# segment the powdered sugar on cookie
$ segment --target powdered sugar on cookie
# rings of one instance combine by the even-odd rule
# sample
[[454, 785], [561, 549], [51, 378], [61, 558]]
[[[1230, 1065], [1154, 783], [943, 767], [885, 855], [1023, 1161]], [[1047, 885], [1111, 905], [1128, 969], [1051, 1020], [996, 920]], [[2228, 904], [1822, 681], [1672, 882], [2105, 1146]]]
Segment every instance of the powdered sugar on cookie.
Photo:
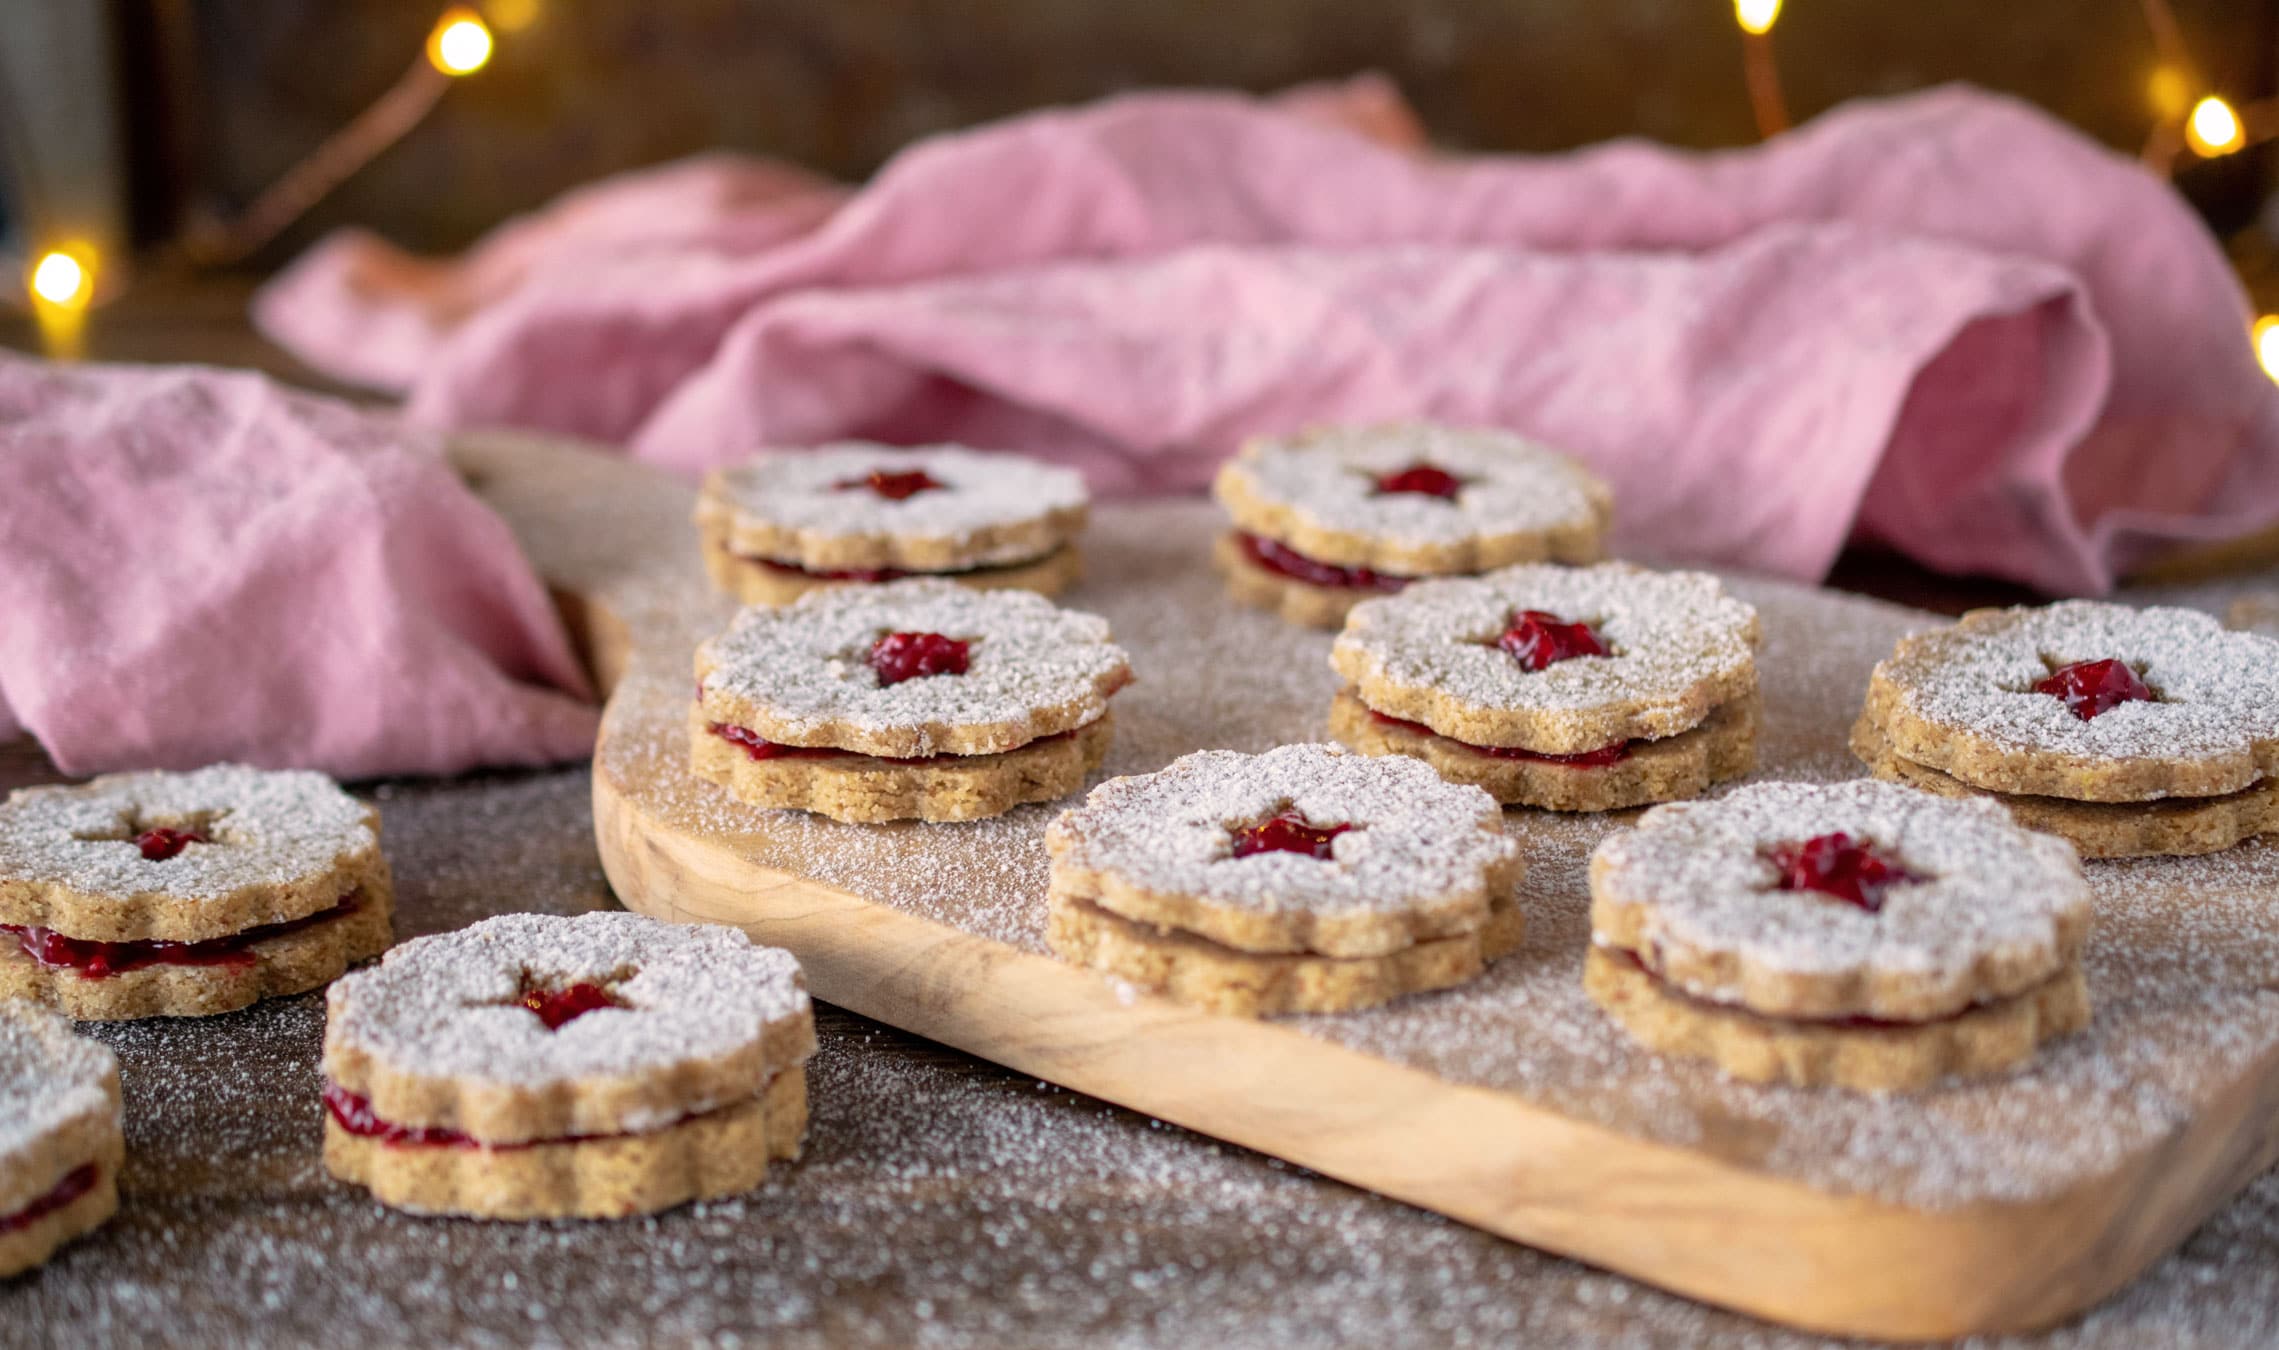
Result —
[[[900, 448], [864, 442], [837, 442], [802, 451], [769, 454], [711, 475], [699, 509], [700, 519], [717, 520], [733, 533], [791, 542], [790, 562], [829, 543], [878, 537], [918, 547], [957, 550], [962, 566], [1023, 562], [1055, 547], [1081, 526], [1089, 495], [1079, 473], [1011, 454], [987, 453], [953, 445]], [[971, 547], [991, 532], [1059, 517], [1067, 527], [1048, 540], [1025, 535], [996, 546]]]
[[[1253, 441], [1225, 470], [1229, 490], [1261, 503], [1287, 508], [1305, 527], [1374, 536], [1396, 546], [1421, 547], [1454, 543], [1481, 536], [1593, 526], [1610, 512], [1608, 489], [1578, 464], [1542, 445], [1508, 432], [1413, 425], [1325, 429], [1290, 439]], [[1383, 490], [1381, 480], [1419, 466], [1440, 470], [1456, 480], [1451, 494]]]
[[116, 1057], [104, 1044], [74, 1034], [68, 1021], [22, 1001], [0, 1001], [0, 1174], [5, 1174], [22, 1156], [52, 1134], [80, 1118], [115, 1114]]

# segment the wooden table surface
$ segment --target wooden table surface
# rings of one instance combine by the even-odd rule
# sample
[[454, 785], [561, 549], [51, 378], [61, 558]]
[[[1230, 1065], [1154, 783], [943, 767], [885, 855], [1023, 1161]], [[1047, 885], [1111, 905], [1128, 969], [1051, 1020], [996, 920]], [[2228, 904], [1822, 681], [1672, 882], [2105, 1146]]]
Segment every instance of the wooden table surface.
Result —
[[[810, 1154], [752, 1197], [614, 1225], [489, 1225], [394, 1216], [326, 1178], [317, 1160], [318, 994], [213, 1019], [100, 1028], [125, 1066], [130, 1161], [121, 1216], [38, 1274], [0, 1286], [0, 1342], [197, 1344], [648, 1343], [765, 1337], [772, 1343], [1465, 1344], [1824, 1345], [1539, 1253], [823, 1007]], [[577, 911], [610, 903], [593, 850], [585, 766], [371, 786], [400, 879], [399, 937], [450, 929], [499, 910]], [[2092, 1347], [2279, 1344], [2279, 1172], [2261, 1179], [2150, 1274], [2079, 1323], [2017, 1344]], [[305, 375], [243, 328], [241, 296], [203, 287], [98, 315], [90, 354], [119, 359], [222, 361]], [[1952, 582], [1888, 560], [1853, 557], [1838, 576], [1850, 588], [1947, 611], [2015, 597], [2007, 586]], [[0, 745], [0, 791], [61, 778], [34, 744]], [[24, 344], [27, 334], [0, 321], [0, 343]]]

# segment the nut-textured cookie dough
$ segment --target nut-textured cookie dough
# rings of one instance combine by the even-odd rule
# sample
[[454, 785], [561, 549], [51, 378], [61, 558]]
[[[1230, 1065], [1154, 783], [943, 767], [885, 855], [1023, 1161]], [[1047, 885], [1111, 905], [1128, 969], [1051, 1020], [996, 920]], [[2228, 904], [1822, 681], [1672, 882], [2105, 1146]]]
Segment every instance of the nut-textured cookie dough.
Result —
[[1977, 1077], [2001, 1073], [2029, 1060], [2041, 1044], [2087, 1026], [2090, 1009], [2085, 980], [2076, 967], [2026, 991], [1930, 1023], [1857, 1025], [1778, 1019], [1689, 997], [1648, 973], [1632, 958], [1594, 946], [1586, 957], [1584, 987], [1636, 1040], [1657, 1052], [1709, 1060], [1734, 1078], [1804, 1087], [1832, 1086], [1865, 1092], [1915, 1092], [1947, 1077]]
[[0, 1278], [43, 1264], [61, 1244], [98, 1226], [117, 1209], [117, 1177], [124, 1160], [119, 1079], [115, 1055], [105, 1046], [75, 1034], [61, 1018], [25, 1003], [0, 1001]]
[[[1590, 562], [1598, 559], [1613, 503], [1608, 487], [1576, 462], [1523, 437], [1499, 431], [1402, 424], [1371, 427], [1329, 427], [1292, 437], [1254, 439], [1220, 469], [1213, 490], [1240, 530], [1277, 541], [1321, 563], [1408, 575], [1468, 573], [1525, 561]], [[1452, 495], [1382, 489], [1387, 477], [1421, 467], [1452, 477]]]
[[1336, 694], [1330, 714], [1330, 733], [1347, 747], [1372, 755], [1404, 755], [1424, 761], [1448, 781], [1480, 787], [1502, 803], [1557, 811], [1604, 812], [1696, 796], [1716, 783], [1748, 774], [1755, 765], [1760, 702], [1753, 694], [1718, 707], [1699, 726], [1665, 739], [1629, 742], [1626, 757], [1608, 765], [1578, 765], [1503, 757], [1442, 737], [1417, 724], [1388, 720], [1372, 712], [1349, 688]]
[[[1089, 500], [1081, 474], [1015, 455], [945, 445], [903, 449], [862, 442], [841, 442], [805, 450], [764, 455], [708, 476], [695, 511], [700, 532], [729, 552], [819, 571], [894, 569], [915, 572], [947, 572], [1039, 560], [1072, 541], [1084, 526]], [[920, 477], [874, 480], [873, 475]]]
[[[1729, 596], [1715, 577], [1700, 573], [1657, 573], [1619, 562], [1581, 568], [1521, 564], [1478, 577], [1429, 580], [1354, 607], [1333, 650], [1330, 664], [1368, 707], [1470, 744], [1565, 754], [1587, 752], [1621, 741], [1666, 738], [1699, 726], [1713, 709], [1754, 692], [1758, 620], [1753, 608]], [[1532, 609], [1591, 626], [1610, 653], [1560, 660], [1532, 672], [1496, 645], [1518, 614]]]
[[[811, 591], [853, 584], [871, 584], [904, 578], [911, 573], [895, 570], [863, 571], [851, 576], [821, 575], [736, 554], [718, 536], [707, 533], [699, 539], [705, 567], [717, 586], [746, 604], [772, 606], [788, 604]], [[1078, 547], [1070, 543], [1034, 560], [933, 574], [976, 589], [1021, 589], [1052, 597], [1078, 581], [1083, 569]]]
[[[290, 921], [332, 909], [351, 891], [385, 889], [388, 875], [379, 847], [377, 811], [353, 799], [323, 774], [218, 765], [186, 773], [150, 772], [107, 775], [80, 786], [21, 788], [0, 805], [0, 923], [44, 927], [81, 940], [195, 942], [231, 936], [253, 927]], [[137, 837], [158, 829], [185, 830], [201, 837], [163, 858], [146, 857]]]
[[[1656, 806], [1634, 828], [1605, 838], [1593, 853], [1590, 872], [1593, 941], [1632, 953], [1652, 973], [1685, 994], [1787, 1020], [1859, 1017], [1911, 1022], [1931, 1021], [2039, 986], [2076, 964], [2092, 918], [2088, 887], [2070, 844], [2020, 828], [1995, 801], [1948, 799], [1871, 779], [1830, 785], [1773, 783], [1742, 786], [1715, 800]], [[1876, 910], [1806, 889], [1784, 889], [1776, 852], [1831, 834], [1849, 835], [1907, 875], [1884, 891]]]
[[[819, 591], [781, 609], [745, 608], [725, 632], [700, 645], [694, 661], [704, 722], [743, 728], [775, 744], [843, 749], [883, 758], [997, 754], [1098, 720], [1110, 697], [1133, 678], [1124, 652], [1111, 641], [1108, 622], [1094, 615], [1059, 609], [1039, 596], [1023, 591], [982, 592], [937, 579], [911, 579], [883, 585]], [[963, 673], [882, 682], [865, 656], [881, 636], [904, 632], [940, 635], [970, 643], [970, 661]]]
[[1864, 715], [1853, 727], [1850, 747], [1877, 777], [1949, 797], [1982, 797], [2000, 802], [2021, 826], [2066, 838], [2086, 858], [2199, 855], [2226, 850], [2260, 834], [2279, 832], [2279, 777], [2266, 777], [2238, 793], [2208, 798], [2171, 798], [2146, 802], [2083, 802], [2045, 796], [1998, 793], [1976, 788], [1937, 770], [1908, 761], [1894, 753], [1873, 721]]
[[1482, 926], [1470, 932], [1422, 941], [1380, 957], [1339, 958], [1305, 953], [1245, 953], [1184, 932], [1141, 924], [1113, 915], [1089, 902], [1057, 896], [1049, 901], [1047, 941], [1057, 955], [1072, 963], [1102, 970], [1146, 989], [1226, 1015], [1253, 1017], [1298, 1013], [1333, 1013], [1374, 1006], [1404, 995], [1453, 987], [1477, 977], [1491, 962], [1520, 948], [1524, 935], [1524, 915], [1508, 898], [1492, 904]]
[[391, 894], [384, 869], [371, 890], [352, 892], [338, 911], [281, 924], [271, 935], [240, 935], [243, 955], [233, 961], [195, 964], [156, 963], [92, 978], [71, 966], [43, 964], [8, 934], [0, 933], [0, 999], [25, 999], [46, 1005], [80, 1021], [207, 1016], [241, 1009], [261, 1000], [301, 993], [331, 983], [351, 967], [381, 954], [393, 943]]
[[[2279, 770], [2279, 640], [2224, 628], [2213, 616], [2192, 610], [2070, 601], [2041, 607], [1973, 611], [1953, 626], [1909, 636], [1873, 671], [1864, 714], [1898, 756], [1988, 791], [2098, 803], [2232, 795]], [[2064, 700], [2033, 688], [2064, 666], [2107, 659], [2125, 663], [2151, 691], [2154, 698], [2121, 703], [2090, 718], [2077, 717]]]
[[[1181, 929], [1226, 947], [1254, 953], [1303, 952], [1346, 958], [1389, 955], [1413, 944], [1476, 931], [1525, 872], [1516, 843], [1504, 834], [1501, 808], [1481, 790], [1448, 783], [1419, 761], [1359, 755], [1333, 745], [1291, 745], [1254, 756], [1226, 750], [1193, 752], [1154, 774], [1112, 779], [1058, 818], [1047, 832], [1052, 897], [1085, 901], [1138, 923]], [[1327, 842], [1328, 857], [1273, 851], [1237, 857], [1235, 834], [1290, 810], [1321, 830], [1346, 827]]]
[[692, 711], [691, 767], [696, 776], [723, 786], [740, 801], [763, 808], [805, 810], [846, 822], [871, 823], [910, 819], [938, 822], [973, 820], [999, 815], [1020, 804], [1061, 799], [1081, 789], [1087, 775], [1103, 762], [1112, 739], [1112, 712], [1075, 730], [992, 755], [947, 755], [909, 762], [852, 754], [815, 758], [754, 758], [747, 750], [711, 732], [700, 708]]

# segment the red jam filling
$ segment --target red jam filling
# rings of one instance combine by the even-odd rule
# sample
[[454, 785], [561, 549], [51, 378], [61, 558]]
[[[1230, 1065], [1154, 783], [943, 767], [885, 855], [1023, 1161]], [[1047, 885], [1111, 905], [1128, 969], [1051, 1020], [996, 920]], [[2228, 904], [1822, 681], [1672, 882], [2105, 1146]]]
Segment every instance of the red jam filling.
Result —
[[911, 679], [944, 675], [962, 675], [969, 669], [970, 643], [935, 633], [895, 632], [879, 637], [871, 647], [866, 658], [882, 686], [891, 686]]
[[808, 568], [795, 564], [759, 557], [747, 557], [747, 560], [777, 572], [819, 580], [879, 583], [901, 579], [913, 574], [903, 570], [891, 568], [831, 570]]
[[924, 492], [943, 489], [946, 485], [934, 479], [923, 470], [896, 471], [874, 470], [863, 477], [838, 481], [834, 486], [839, 490], [867, 490], [884, 499], [901, 501]]
[[67, 1173], [57, 1185], [22, 1209], [12, 1214], [0, 1217], [0, 1235], [26, 1229], [49, 1215], [64, 1208], [95, 1188], [99, 1177], [98, 1167], [91, 1161]]
[[159, 827], [145, 831], [136, 837], [134, 841], [146, 861], [163, 861], [176, 857], [191, 843], [209, 843], [207, 837], [194, 831]]
[[2036, 692], [2060, 698], [2076, 718], [2087, 721], [2126, 702], [2154, 700], [2152, 691], [2125, 662], [2115, 659], [2103, 659], [2075, 663], [2059, 668], [2033, 686]]
[[627, 1006], [607, 988], [593, 983], [579, 982], [560, 989], [534, 988], [525, 991], [519, 1000], [522, 1006], [538, 1016], [550, 1032], [588, 1013], [606, 1008], [621, 1008]]
[[1454, 499], [1464, 486], [1463, 481], [1452, 474], [1428, 463], [1420, 463], [1375, 479], [1375, 490], [1378, 495], [1405, 494], [1426, 495], [1446, 499]]
[[1261, 822], [1234, 831], [1232, 857], [1241, 858], [1268, 852], [1286, 852], [1306, 854], [1318, 860], [1332, 857], [1332, 840], [1353, 827], [1349, 824], [1315, 827], [1298, 809], [1290, 808]]
[[1381, 573], [1367, 568], [1345, 567], [1318, 561], [1275, 541], [1247, 533], [1237, 535], [1237, 544], [1247, 559], [1264, 570], [1314, 586], [1388, 593], [1400, 591], [1412, 578]]
[[[1481, 746], [1445, 737], [1439, 737], [1475, 753], [1494, 758], [1545, 763], [1573, 767], [1605, 767], [1621, 762], [1629, 756], [1631, 743], [1624, 741], [1588, 751], [1564, 754], [1537, 752], [1521, 748]], [[1429, 737], [1440, 735], [1425, 724], [1393, 717], [1371, 710], [1372, 720]]]
[[1769, 856], [1781, 873], [1780, 890], [1808, 890], [1838, 898], [1875, 914], [1881, 910], [1886, 889], [1918, 879], [1874, 852], [1870, 847], [1839, 831], [1774, 849]]
[[376, 1114], [369, 1099], [327, 1079], [321, 1093], [328, 1116], [351, 1136], [378, 1140], [382, 1144], [399, 1147], [441, 1147], [502, 1152], [518, 1151], [546, 1144], [576, 1143], [624, 1136], [617, 1134], [571, 1135], [509, 1143], [485, 1143], [465, 1133], [445, 1127], [408, 1126], [384, 1120]]
[[713, 722], [707, 725], [710, 733], [736, 745], [755, 761], [794, 758], [827, 758], [843, 756], [853, 753], [833, 747], [786, 745], [769, 741], [750, 729], [732, 724]]
[[253, 944], [303, 929], [354, 912], [361, 898], [361, 890], [352, 892], [333, 908], [295, 920], [253, 928], [221, 938], [190, 942], [160, 940], [100, 941], [71, 938], [42, 927], [0, 924], [0, 931], [14, 936], [24, 954], [46, 968], [75, 970], [82, 979], [100, 979], [154, 966], [243, 967], [256, 964]]
[[1589, 656], [1607, 656], [1611, 654], [1597, 633], [1586, 623], [1565, 621], [1555, 614], [1538, 610], [1527, 610], [1519, 613], [1494, 644], [1530, 672], [1539, 672], [1560, 661]]

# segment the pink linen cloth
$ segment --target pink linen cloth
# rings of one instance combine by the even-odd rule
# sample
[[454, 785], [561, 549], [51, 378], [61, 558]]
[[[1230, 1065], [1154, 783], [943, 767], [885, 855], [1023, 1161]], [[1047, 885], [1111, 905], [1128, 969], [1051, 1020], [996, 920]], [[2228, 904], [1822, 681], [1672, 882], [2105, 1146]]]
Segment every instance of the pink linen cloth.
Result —
[[504, 524], [469, 492], [441, 458], [434, 433], [408, 431], [397, 418], [286, 390], [256, 375], [194, 367], [60, 366], [0, 353], [0, 597], [0, 740], [28, 729], [66, 772], [192, 767], [221, 760], [318, 769], [346, 778], [562, 761], [590, 753], [596, 724], [585, 681], [547, 596]]
[[2059, 592], [2102, 592], [2132, 565], [2176, 542], [2229, 537], [2279, 520], [2279, 394], [2253, 360], [2244, 297], [2213, 239], [2169, 186], [2027, 105], [1961, 86], [1846, 106], [1762, 147], [1703, 155], [1628, 140], [1556, 156], [1447, 158], [1418, 154], [1414, 119], [1384, 83], [1367, 79], [1272, 102], [1222, 94], [1147, 94], [1017, 119], [916, 144], [851, 195], [769, 165], [714, 157], [603, 185], [497, 234], [461, 263], [417, 263], [366, 237], [323, 245], [263, 291], [255, 312], [265, 331], [325, 369], [408, 392], [413, 416], [442, 425], [512, 424], [625, 443], [639, 457], [691, 473], [767, 446], [854, 436], [999, 445], [1082, 467], [1105, 492], [1192, 490], [1246, 436], [1322, 422], [1412, 417], [1512, 427], [1579, 453], [1616, 485], [1619, 548], [1816, 580], [1851, 538], [1884, 542], [1942, 569], [2003, 575]]

